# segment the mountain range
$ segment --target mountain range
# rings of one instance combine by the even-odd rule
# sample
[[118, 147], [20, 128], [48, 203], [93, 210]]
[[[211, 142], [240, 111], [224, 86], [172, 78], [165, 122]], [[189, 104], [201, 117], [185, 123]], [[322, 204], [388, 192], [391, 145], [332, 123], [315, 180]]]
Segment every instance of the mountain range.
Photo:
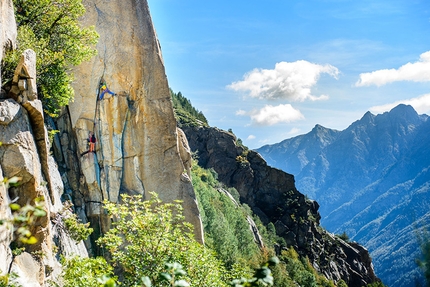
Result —
[[[149, 282], [143, 274], [127, 275], [130, 270], [150, 273], [151, 278], [163, 277], [147, 269], [150, 265], [162, 268], [166, 262], [177, 262], [173, 254], [182, 254], [177, 263], [191, 263], [186, 276], [197, 276], [198, 283], [188, 282], [190, 286], [228, 286], [227, 269], [235, 270], [233, 276], [254, 276], [247, 271], [259, 264], [258, 256], [279, 255], [279, 275], [273, 275], [276, 286], [380, 286], [380, 281], [374, 271], [368, 251], [358, 243], [346, 241], [329, 233], [320, 226], [319, 203], [307, 198], [295, 188], [293, 175], [268, 166], [259, 154], [246, 148], [233, 133], [208, 127], [204, 116], [193, 109], [187, 100], [178, 96], [178, 101], [173, 102], [165, 71], [160, 47], [146, 0], [114, 1], [85, 1], [85, 8], [77, 1], [62, 1], [62, 6], [50, 5], [50, 1], [24, 1], [0, 0], [0, 52], [2, 85], [0, 91], [0, 282], [0, 286], [99, 286], [101, 274], [107, 286], [115, 286], [111, 272], [114, 268], [122, 287]], [[122, 259], [115, 258], [112, 248], [98, 244], [120, 221], [118, 214], [111, 216], [105, 206], [125, 203], [124, 196], [136, 196], [148, 199], [154, 191], [159, 199], [165, 203], [181, 202], [184, 218], [193, 227], [194, 237], [187, 235], [187, 244], [207, 243], [191, 253], [184, 254], [184, 245], [162, 251], [160, 238], [164, 243], [168, 233], [174, 236], [178, 244], [182, 242], [173, 227], [177, 222], [186, 233], [188, 228], [179, 223], [180, 212], [157, 211], [157, 226], [166, 226], [161, 235], [151, 232], [146, 223], [136, 224], [149, 236], [146, 240], [129, 228], [123, 232], [155, 247], [155, 253], [164, 257], [150, 263], [144, 258], [156, 258], [149, 250], [139, 245], [140, 254], [130, 254], [134, 244], [123, 237], [112, 241], [124, 243], [119, 249], [129, 254], [120, 257], [134, 260], [128, 269]], [[65, 106], [62, 87], [50, 98], [40, 83], [63, 81], [61, 67], [59, 74], [44, 76], [38, 74], [41, 53], [28, 49], [22, 52], [14, 49], [34, 40], [46, 42], [37, 35], [51, 37], [51, 31], [64, 31], [80, 25], [67, 17], [79, 10], [86, 13], [79, 20], [83, 27], [94, 27], [98, 35], [97, 54], [73, 69], [74, 79], [70, 91], [74, 91], [74, 101]], [[230, 263], [237, 267], [229, 268], [227, 261], [211, 264], [209, 271], [213, 275], [219, 271], [223, 278], [215, 278], [218, 284], [212, 284], [201, 271], [204, 265], [193, 259], [201, 258], [203, 248], [214, 256], [209, 244], [211, 240], [207, 226], [212, 225], [218, 234], [217, 246], [233, 246], [227, 251]], [[244, 207], [227, 219], [219, 212], [218, 199], [230, 202], [231, 210], [236, 208], [223, 190], [225, 186]], [[254, 275], [259, 277], [243, 281], [254, 285], [256, 278], [273, 286], [269, 270], [264, 266]], [[238, 252], [244, 253], [243, 244], [247, 240], [257, 257], [237, 258], [238, 265], [233, 263]], [[42, 16], [54, 16], [49, 7], [62, 9], [52, 25]], [[36, 35], [26, 27], [38, 27], [40, 23], [49, 26], [47, 31]], [[55, 118], [45, 109], [48, 98], [54, 102], [52, 108], [60, 113]], [[17, 62], [6, 66], [5, 53], [17, 53]], [[196, 158], [208, 171], [193, 174]], [[17, 32], [18, 23], [25, 23], [24, 35]], [[96, 145], [88, 147], [89, 135], [96, 137]], [[135, 220], [137, 207], [129, 210]], [[173, 222], [163, 216], [174, 213]], [[205, 202], [206, 211], [198, 201]], [[182, 279], [174, 282], [183, 285]]]
[[272, 166], [294, 175], [297, 189], [320, 204], [321, 224], [331, 232], [339, 234], [345, 233], [350, 239], [366, 246], [370, 251], [376, 272], [383, 282], [389, 286], [416, 286], [416, 282], [424, 282], [421, 273], [415, 261], [421, 254], [420, 245], [423, 235], [430, 225], [430, 121], [428, 115], [419, 115], [411, 106], [402, 104], [383, 114], [375, 115], [369, 112], [342, 131], [335, 130], [316, 125], [309, 133], [285, 140], [276, 144], [264, 146], [256, 150]]

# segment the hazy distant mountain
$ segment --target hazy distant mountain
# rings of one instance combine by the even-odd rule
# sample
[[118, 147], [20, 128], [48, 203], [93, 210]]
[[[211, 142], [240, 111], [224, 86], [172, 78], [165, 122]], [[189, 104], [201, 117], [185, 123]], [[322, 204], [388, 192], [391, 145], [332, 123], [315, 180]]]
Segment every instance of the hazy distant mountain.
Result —
[[377, 275], [389, 286], [415, 286], [415, 279], [420, 276], [414, 260], [420, 254], [417, 239], [416, 230], [423, 226], [430, 226], [430, 122], [428, 115], [418, 115], [411, 106], [399, 105], [390, 111], [379, 115], [374, 115], [368, 112], [359, 120], [353, 123], [344, 131], [337, 131], [317, 125], [307, 134], [285, 140], [280, 143], [261, 147], [257, 151], [273, 166], [295, 175], [296, 185], [299, 190], [320, 203], [320, 211], [322, 218], [322, 225], [334, 233], [347, 233], [351, 239], [364, 244], [369, 250], [373, 258]]

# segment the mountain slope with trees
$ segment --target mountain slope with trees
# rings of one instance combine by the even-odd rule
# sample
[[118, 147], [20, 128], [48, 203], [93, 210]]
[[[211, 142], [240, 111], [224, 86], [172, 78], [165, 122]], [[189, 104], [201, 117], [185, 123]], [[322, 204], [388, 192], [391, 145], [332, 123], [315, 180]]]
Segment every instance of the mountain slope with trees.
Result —
[[[430, 155], [428, 147], [430, 143], [430, 122], [427, 115], [418, 115], [411, 106], [399, 105], [390, 111], [380, 115], [366, 114], [343, 131], [335, 131], [318, 126], [308, 133], [273, 145], [260, 147], [257, 151], [272, 165], [288, 172], [290, 167], [296, 171], [295, 178], [298, 189], [321, 204], [322, 225], [332, 232], [339, 233], [345, 232], [350, 238], [363, 244], [368, 248], [374, 259], [375, 271], [388, 286], [415, 286], [415, 280], [424, 280], [414, 260], [420, 255], [418, 239], [416, 233], [429, 226], [430, 194]], [[296, 163], [298, 155], [307, 155], [319, 148], [318, 153], [314, 153], [303, 166]], [[309, 142], [297, 149], [291, 148], [293, 142]], [[322, 137], [328, 134], [335, 134], [335, 137]], [[321, 146], [325, 139], [326, 145]]]
[[290, 250], [294, 249], [303, 260], [307, 260], [311, 267], [327, 278], [339, 283], [343, 281], [350, 286], [361, 286], [380, 281], [375, 276], [367, 250], [358, 244], [351, 242], [347, 242], [325, 231], [319, 224], [320, 216], [318, 212], [319, 204], [315, 201], [309, 200], [296, 189], [293, 176], [280, 170], [269, 167], [259, 155], [245, 147], [233, 133], [206, 126], [187, 125], [188, 120], [181, 122], [182, 118], [177, 118], [179, 123], [186, 135], [191, 149], [201, 167], [214, 170], [220, 182], [228, 188], [234, 188], [238, 193], [238, 201], [247, 204], [266, 226], [270, 226], [282, 240], [278, 247], [278, 251], [283, 249]]

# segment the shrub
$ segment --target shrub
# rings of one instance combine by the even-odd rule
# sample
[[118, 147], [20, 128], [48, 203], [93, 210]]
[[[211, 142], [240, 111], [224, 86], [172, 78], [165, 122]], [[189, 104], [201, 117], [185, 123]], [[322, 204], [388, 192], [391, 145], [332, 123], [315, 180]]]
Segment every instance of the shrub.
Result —
[[36, 64], [38, 93], [44, 105], [45, 111], [52, 115], [57, 114], [62, 106], [66, 106], [73, 97], [74, 93], [70, 83], [74, 80], [69, 68], [77, 65], [95, 55], [96, 51], [92, 46], [97, 42], [98, 36], [93, 27], [82, 28], [77, 19], [85, 14], [85, 9], [81, 0], [13, 0], [18, 29], [17, 46], [16, 50], [8, 52], [3, 60], [2, 79], [2, 85], [11, 84], [12, 77], [20, 56], [24, 50], [31, 49], [35, 51], [37, 56]]
[[65, 206], [61, 212], [57, 214], [56, 218], [54, 219], [55, 223], [60, 225], [60, 227], [64, 229], [70, 236], [74, 240], [78, 242], [82, 240], [86, 240], [91, 233], [93, 232], [93, 228], [89, 227], [90, 223], [83, 223], [78, 219], [77, 215], [70, 210], [71, 204], [72, 203], [66, 202], [64, 204]]
[[63, 286], [86, 287], [100, 286], [100, 282], [103, 276], [107, 276], [111, 277], [111, 281], [114, 281], [116, 279], [113, 275], [113, 268], [107, 263], [105, 259], [101, 257], [93, 258], [84, 258], [77, 256], [70, 258], [62, 258], [63, 271], [61, 275], [63, 284]]
[[222, 266], [221, 262], [216, 259], [213, 252], [195, 241], [191, 225], [185, 222], [182, 213], [182, 206], [178, 203], [162, 203], [155, 193], [151, 193], [151, 198], [144, 202], [141, 196], [131, 196], [123, 195], [121, 204], [105, 202], [105, 207], [109, 215], [112, 216], [113, 226], [98, 242], [109, 251], [114, 265], [120, 269], [124, 278], [122, 283], [129, 287], [135, 284], [140, 284], [143, 277], [148, 276], [153, 284], [160, 281], [158, 277], [166, 262], [176, 262], [182, 265], [187, 274], [183, 279], [193, 286], [225, 286], [223, 277], [226, 273]]

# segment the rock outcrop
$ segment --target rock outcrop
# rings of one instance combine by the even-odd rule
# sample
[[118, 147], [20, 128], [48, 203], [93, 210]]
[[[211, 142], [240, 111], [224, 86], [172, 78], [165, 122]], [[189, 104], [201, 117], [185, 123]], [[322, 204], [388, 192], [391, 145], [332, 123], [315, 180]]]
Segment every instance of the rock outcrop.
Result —
[[[0, 214], [3, 219], [11, 216], [8, 205], [12, 200], [24, 207], [27, 203], [34, 205], [37, 198], [43, 198], [46, 216], [36, 218], [30, 229], [31, 233], [36, 237], [37, 243], [25, 247], [25, 251], [18, 255], [12, 255], [10, 243], [15, 239], [5, 225], [1, 226], [0, 255], [1, 260], [0, 271], [3, 275], [10, 272], [18, 274], [17, 282], [23, 286], [45, 286], [47, 280], [57, 277], [62, 270], [56, 256], [60, 254], [75, 254], [83, 256], [88, 256], [83, 243], [77, 244], [67, 235], [65, 230], [60, 228], [53, 222], [56, 215], [62, 212], [63, 207], [60, 200], [63, 190], [63, 186], [61, 178], [53, 158], [47, 155], [44, 161], [40, 147], [49, 141], [46, 137], [42, 139], [35, 136], [34, 126], [43, 126], [43, 113], [30, 112], [13, 99], [0, 100], [0, 145], [0, 179], [18, 177], [20, 181], [18, 186], [7, 189], [3, 183], [0, 188]], [[36, 98], [32, 103], [26, 103], [32, 107], [42, 106]], [[49, 150], [45, 144], [44, 151]], [[38, 118], [42, 114], [42, 119]]]
[[[46, 286], [47, 281], [58, 277], [62, 269], [58, 261], [59, 254], [68, 255], [74, 254], [82, 256], [88, 256], [87, 252], [83, 243], [77, 243], [72, 240], [64, 228], [59, 228], [54, 219], [64, 210], [60, 198], [63, 192], [63, 184], [54, 160], [49, 154], [49, 142], [46, 129], [44, 125], [44, 117], [41, 103], [37, 98], [35, 59], [35, 53], [28, 49], [22, 56], [13, 78], [13, 87], [7, 96], [3, 89], [0, 104], [0, 218], [4, 221], [0, 228], [0, 275], [14, 273], [18, 277], [13, 281], [19, 286]], [[21, 247], [7, 221], [13, 216], [8, 205], [13, 201], [23, 207], [27, 204], [34, 205], [37, 198], [43, 198], [43, 208], [46, 212], [46, 216], [36, 217], [29, 230], [37, 240], [36, 244], [28, 245], [20, 252], [12, 252], [11, 242], [15, 244], [14, 248]], [[16, 26], [13, 8], [11, 0], [0, 0], [0, 57], [6, 50], [14, 48], [16, 36]], [[10, 186], [2, 180], [19, 177], [19, 186]]]
[[[144, 194], [149, 191], [155, 191], [163, 201], [183, 200], [185, 218], [194, 225], [197, 240], [203, 241], [202, 227], [196, 200], [189, 174], [189, 163], [186, 162], [190, 157], [186, 142], [177, 130], [160, 48], [149, 12], [147, 1], [128, 0], [120, 1], [108, 1], [88, 0], [84, 2], [87, 11], [81, 22], [85, 25], [94, 25], [100, 37], [97, 47], [98, 55], [89, 62], [81, 64], [74, 72], [75, 99], [57, 121], [57, 127], [60, 131], [55, 153], [59, 161], [60, 169], [66, 181], [66, 188], [73, 197], [77, 208], [86, 216], [96, 230], [95, 237], [109, 228], [109, 220], [103, 217], [102, 200], [119, 201], [121, 194]], [[88, 152], [87, 139], [90, 132], [94, 132], [97, 140], [95, 153]]]
[[288, 246], [292, 246], [303, 256], [307, 256], [315, 269], [330, 279], [337, 281], [342, 279], [350, 286], [355, 286], [359, 287], [378, 280], [374, 273], [370, 257], [366, 249], [355, 243], [348, 243], [323, 230], [319, 225], [320, 216], [318, 212], [319, 204], [315, 201], [309, 200], [296, 189], [293, 176], [282, 171], [268, 166], [260, 155], [241, 146], [236, 145], [236, 137], [232, 134], [215, 128], [195, 127], [183, 127], [184, 131], [187, 136], [191, 150], [197, 153], [199, 164], [205, 168], [213, 168], [218, 174], [218, 179], [229, 187], [235, 187], [239, 192], [241, 201], [247, 203], [265, 224], [271, 222], [275, 225], [277, 233], [284, 238]]

